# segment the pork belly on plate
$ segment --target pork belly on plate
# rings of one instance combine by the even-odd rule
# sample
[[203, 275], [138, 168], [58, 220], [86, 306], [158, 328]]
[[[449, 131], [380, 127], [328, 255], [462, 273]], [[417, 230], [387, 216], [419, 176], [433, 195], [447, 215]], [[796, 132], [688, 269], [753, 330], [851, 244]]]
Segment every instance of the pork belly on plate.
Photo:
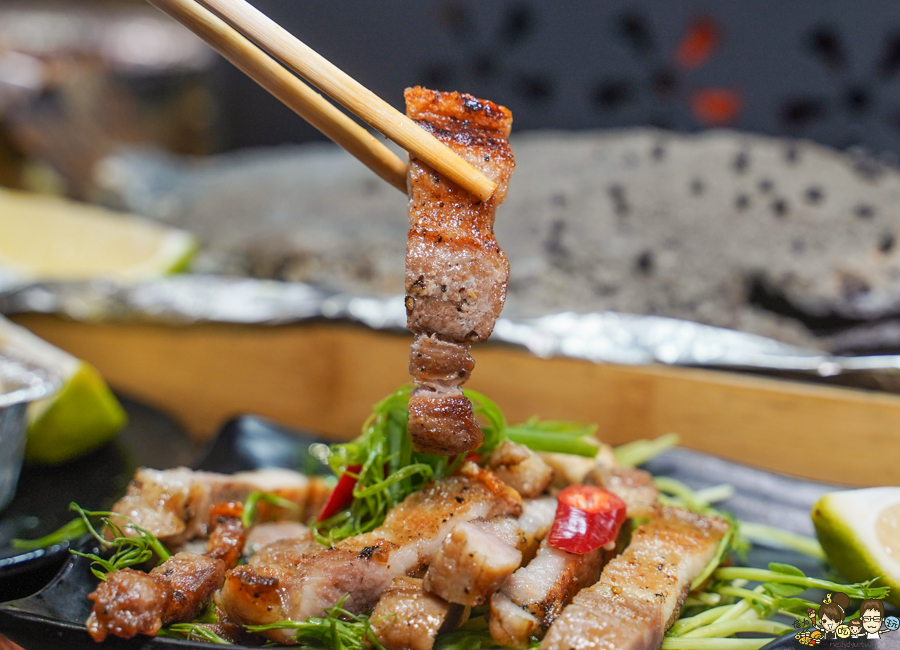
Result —
[[728, 524], [719, 518], [701, 515], [679, 508], [658, 506], [654, 518], [634, 529], [629, 547], [605, 567], [598, 583], [594, 586], [580, 591], [551, 626], [541, 644], [541, 650], [658, 650], [665, 632], [678, 617], [691, 583], [715, 555], [718, 545], [728, 530]]
[[193, 621], [223, 582], [225, 571], [224, 563], [220, 560], [190, 553], [178, 553], [148, 573], [127, 568], [112, 572], [88, 597], [95, 602], [85, 626], [94, 641], [103, 641], [109, 634], [126, 639], [141, 634], [154, 636], [164, 624]]
[[[505, 515], [518, 516], [522, 510], [522, 498], [490, 472], [467, 462], [457, 475], [433, 483], [408, 497], [389, 512], [382, 526], [369, 533], [345, 539], [329, 549], [317, 550], [294, 558], [290, 564], [250, 565], [236, 568], [227, 574], [224, 586], [217, 596], [217, 603], [233, 620], [247, 624], [263, 624], [283, 620], [303, 621], [312, 616], [322, 616], [326, 608], [334, 605], [344, 595], [349, 594], [344, 606], [349, 612], [360, 613], [372, 609], [393, 579], [402, 576], [420, 576], [447, 535], [460, 522]], [[273, 641], [289, 640], [290, 633], [276, 631], [268, 634]]]
[[388, 650], [431, 650], [438, 632], [447, 629], [453, 629], [459, 621], [462, 611], [462, 607], [448, 603], [441, 598], [424, 590], [422, 579], [404, 577], [395, 578], [381, 596], [370, 617], [371, 627], [377, 639]]

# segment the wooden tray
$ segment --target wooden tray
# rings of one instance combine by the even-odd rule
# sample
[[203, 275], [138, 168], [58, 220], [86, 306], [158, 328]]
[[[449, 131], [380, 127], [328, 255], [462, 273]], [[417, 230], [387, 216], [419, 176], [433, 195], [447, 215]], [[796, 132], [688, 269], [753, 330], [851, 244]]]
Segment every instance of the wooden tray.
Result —
[[[559, 358], [543, 360], [515, 348], [488, 345], [475, 348], [476, 368], [470, 386], [496, 400], [512, 423], [533, 416], [598, 423], [600, 439], [615, 444], [676, 431], [684, 446], [748, 464], [809, 479], [858, 486], [900, 484], [900, 396], [705, 370], [662, 366], [622, 366]], [[197, 437], [209, 437], [225, 420], [239, 413], [257, 413], [294, 427], [315, 430], [335, 439], [355, 437], [372, 404], [409, 379], [406, 366], [410, 336], [382, 333], [351, 325], [305, 324], [271, 327], [209, 324], [175, 327], [151, 324], [77, 323], [43, 315], [24, 315], [15, 319], [47, 340], [95, 365], [116, 390], [168, 412]]]

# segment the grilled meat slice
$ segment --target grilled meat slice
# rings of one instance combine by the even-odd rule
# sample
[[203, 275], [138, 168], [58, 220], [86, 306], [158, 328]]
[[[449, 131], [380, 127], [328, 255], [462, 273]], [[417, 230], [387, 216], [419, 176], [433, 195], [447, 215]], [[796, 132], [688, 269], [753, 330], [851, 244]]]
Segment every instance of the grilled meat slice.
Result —
[[433, 558], [425, 576], [426, 588], [451, 602], [469, 605], [484, 603], [487, 599], [523, 561], [530, 561], [552, 525], [556, 508], [556, 498], [549, 497], [524, 502], [522, 513], [519, 517], [498, 516], [491, 519], [478, 519], [457, 526], [445, 540]]
[[172, 590], [172, 597], [167, 604], [163, 619], [164, 624], [190, 621], [197, 617], [212, 597], [214, 593], [223, 583], [225, 574], [225, 566], [222, 560], [192, 553], [178, 553], [151, 571], [150, 576], [168, 583]]
[[395, 578], [383, 593], [370, 618], [372, 630], [379, 641], [387, 650], [431, 650], [438, 632], [444, 629], [453, 629], [459, 621], [462, 608], [448, 603], [437, 596], [426, 592], [422, 580], [403, 576]]
[[420, 385], [414, 389], [409, 401], [409, 430], [413, 446], [418, 452], [439, 455], [454, 455], [479, 448], [483, 441], [483, 435], [474, 415], [472, 404], [459, 387], [447, 388], [442, 386]]
[[243, 503], [234, 501], [228, 501], [216, 505], [211, 509], [209, 524], [210, 535], [208, 541], [206, 555], [223, 561], [226, 569], [234, 568], [241, 558], [246, 540], [246, 532], [242, 521]]
[[452, 531], [435, 554], [425, 575], [424, 584], [426, 590], [439, 596], [449, 602], [470, 606], [481, 606], [521, 564], [522, 554], [514, 545], [470, 523], [459, 523]]
[[[580, 590], [597, 582], [602, 568], [615, 552], [601, 548], [586, 554], [575, 554], [553, 548], [544, 539], [535, 557], [529, 564], [519, 569], [509, 577], [499, 592], [491, 598], [490, 629], [493, 639], [506, 647], [525, 648], [534, 636], [542, 636], [561, 613], [563, 609]], [[523, 614], [510, 607], [510, 603], [516, 606]]]
[[466, 381], [474, 368], [475, 363], [468, 351], [468, 346], [439, 338], [433, 334], [423, 333], [416, 333], [411, 349], [409, 371], [417, 385], [426, 384], [436, 384], [448, 386], [457, 386]]
[[509, 440], [504, 440], [490, 456], [488, 465], [503, 481], [518, 491], [523, 498], [534, 498], [544, 492], [552, 482], [554, 473], [552, 468], [535, 452], [523, 445], [515, 443]]
[[[444, 539], [457, 523], [502, 515], [518, 516], [522, 510], [522, 501], [518, 494], [490, 472], [468, 462], [461, 469], [459, 474], [436, 482], [408, 497], [388, 514], [383, 525], [370, 533], [343, 540], [330, 549], [319, 550], [295, 557], [292, 564], [251, 565], [237, 568], [228, 573], [225, 584], [217, 597], [217, 604], [236, 622], [256, 624], [284, 620], [304, 621], [311, 616], [320, 616], [345, 594], [350, 594], [344, 606], [350, 611], [361, 612], [371, 610], [394, 577], [421, 575]], [[278, 633], [268, 637], [280, 641]]]
[[167, 604], [172, 598], [172, 587], [165, 581], [160, 581], [143, 572], [127, 568], [111, 573], [88, 597], [95, 602], [86, 623], [87, 631], [96, 642], [102, 642], [109, 634], [122, 638], [131, 638], [139, 634], [155, 635], [163, 625], [163, 617]]
[[95, 602], [86, 624], [87, 630], [95, 641], [103, 641], [109, 634], [122, 638], [131, 638], [139, 634], [154, 636], [164, 624], [189, 621], [197, 617], [224, 579], [225, 567], [221, 560], [190, 553], [178, 553], [148, 574], [127, 568], [112, 572], [88, 597]]
[[279, 518], [306, 520], [316, 512], [327, 495], [328, 488], [320, 477], [309, 478], [296, 472], [274, 468], [228, 475], [192, 470], [183, 467], [169, 470], [139, 469], [123, 497], [111, 509], [124, 517], [118, 523], [127, 531], [127, 518], [152, 533], [170, 548], [208, 534], [208, 521], [213, 504], [225, 501], [244, 501], [252, 491], [271, 492], [298, 505], [297, 511], [279, 509], [261, 503], [259, 509], [264, 519], [277, 514]]
[[677, 618], [692, 581], [714, 556], [719, 543], [728, 530], [728, 523], [718, 518], [696, 514], [680, 508], [658, 506], [655, 518], [633, 530], [630, 544], [625, 551], [606, 566], [597, 585], [581, 591], [550, 628], [541, 645], [542, 650], [594, 649], [641, 650], [657, 650], [666, 630]]
[[625, 502], [628, 516], [634, 518], [647, 518], [655, 515], [655, 508], [659, 494], [658, 490], [654, 484], [652, 474], [639, 469], [620, 467], [599, 464], [586, 475], [585, 483], [597, 485], [606, 489], [613, 493]]
[[488, 339], [505, 300], [509, 271], [507, 259], [493, 236], [494, 212], [505, 196], [514, 161], [507, 140], [511, 125], [511, 114], [503, 107], [459, 93], [441, 93], [418, 87], [406, 90], [407, 115], [498, 184], [492, 198], [483, 202], [414, 157], [410, 160], [408, 182], [410, 190], [409, 211], [410, 224], [406, 260], [406, 303], [408, 328], [418, 336], [411, 352], [410, 365], [417, 387], [411, 398], [409, 427], [416, 451], [449, 455], [477, 449], [483, 439], [468, 402], [458, 389], [471, 373], [473, 363], [468, 353], [468, 345]]
[[297, 566], [302, 558], [314, 552], [324, 550], [324, 547], [315, 540], [307, 528], [306, 535], [302, 536], [282, 537], [268, 543], [251, 556], [248, 564], [255, 566], [261, 566], [271, 564], [277, 564], [287, 566]]
[[298, 522], [266, 522], [254, 526], [248, 531], [245, 546], [245, 553], [252, 557], [256, 555], [263, 549], [277, 542], [291, 542], [297, 544], [303, 541], [307, 542], [308, 549], [316, 547], [317, 545], [308, 527]]

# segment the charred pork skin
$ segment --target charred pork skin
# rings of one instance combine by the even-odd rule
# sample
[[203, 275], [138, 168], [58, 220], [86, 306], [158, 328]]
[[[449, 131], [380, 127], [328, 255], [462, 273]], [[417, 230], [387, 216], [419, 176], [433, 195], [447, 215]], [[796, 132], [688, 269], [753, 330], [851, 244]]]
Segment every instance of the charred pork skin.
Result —
[[487, 341], [505, 300], [509, 272], [508, 263], [493, 234], [495, 208], [504, 200], [514, 161], [508, 141], [512, 118], [507, 108], [460, 93], [442, 93], [417, 87], [406, 90], [407, 115], [498, 185], [490, 200], [482, 201], [413, 156], [410, 160], [408, 180], [410, 226], [406, 259], [406, 306], [408, 327], [415, 335], [410, 357], [410, 370], [416, 385], [409, 406], [409, 428], [414, 448], [421, 453], [452, 455], [476, 449], [484, 439], [470, 403], [460, 388], [470, 376], [474, 362], [468, 353], [471, 343]]

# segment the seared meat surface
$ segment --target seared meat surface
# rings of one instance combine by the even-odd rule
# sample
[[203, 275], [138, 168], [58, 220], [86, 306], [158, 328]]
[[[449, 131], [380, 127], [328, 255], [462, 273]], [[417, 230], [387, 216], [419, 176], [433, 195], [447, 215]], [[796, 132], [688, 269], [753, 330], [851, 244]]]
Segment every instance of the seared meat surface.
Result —
[[[408, 497], [388, 514], [383, 525], [369, 533], [343, 540], [330, 549], [317, 550], [291, 558], [287, 564], [252, 565], [236, 568], [227, 574], [225, 584], [217, 596], [217, 604], [235, 621], [253, 624], [270, 623], [279, 620], [303, 621], [312, 616], [320, 616], [345, 594], [350, 594], [344, 606], [350, 611], [361, 612], [372, 609], [394, 577], [421, 575], [447, 535], [460, 522], [503, 515], [518, 516], [522, 510], [522, 501], [518, 494], [489, 472], [467, 462], [457, 475], [438, 481]], [[284, 630], [268, 634], [272, 640], [285, 640]]]
[[471, 405], [459, 388], [468, 378], [474, 364], [467, 350], [472, 343], [486, 341], [505, 301], [509, 271], [507, 259], [493, 236], [495, 208], [504, 200], [514, 161], [507, 141], [512, 119], [508, 110], [490, 102], [459, 93], [442, 93], [416, 87], [406, 90], [407, 115], [498, 184], [493, 197], [483, 202], [414, 157], [410, 159], [408, 180], [410, 225], [406, 258], [406, 303], [408, 328], [417, 336], [411, 352], [410, 368], [416, 384], [410, 403], [410, 432], [416, 451], [448, 455], [471, 451], [481, 444], [483, 437], [472, 412]]
[[541, 645], [541, 650], [657, 650], [667, 629], [677, 618], [692, 581], [714, 556], [719, 543], [728, 530], [728, 523], [718, 518], [696, 514], [680, 508], [658, 506], [654, 519], [637, 527], [626, 550], [607, 565], [595, 586], [581, 591], [551, 626]]
[[422, 580], [403, 576], [395, 578], [383, 593], [370, 618], [372, 629], [376, 637], [387, 650], [431, 650], [438, 632], [445, 628], [452, 629], [458, 621], [462, 608], [450, 604], [439, 597], [429, 593], [424, 589]]
[[320, 477], [307, 477], [296, 472], [274, 468], [228, 475], [192, 470], [183, 467], [169, 470], [139, 469], [123, 497], [111, 509], [124, 517], [118, 523], [127, 531], [127, 518], [147, 530], [170, 548], [208, 534], [208, 525], [211, 509], [214, 504], [226, 501], [244, 501], [252, 491], [271, 492], [298, 505], [297, 511], [284, 510], [261, 504], [259, 509], [265, 520], [267, 507], [270, 515], [288, 519], [306, 520], [316, 512], [327, 495], [328, 488]]
[[489, 457], [488, 466], [505, 482], [518, 491], [523, 498], [532, 498], [536, 497], [545, 491], [553, 480], [554, 473], [552, 468], [535, 452], [523, 445], [505, 439]]
[[246, 532], [242, 521], [243, 507], [242, 502], [228, 501], [216, 505], [211, 509], [209, 525], [210, 535], [208, 541], [206, 555], [223, 561], [226, 569], [234, 568], [241, 558], [246, 540]]
[[162, 626], [171, 623], [189, 621], [197, 617], [224, 579], [225, 567], [221, 560], [190, 553], [178, 553], [153, 570], [149, 574], [127, 568], [110, 573], [88, 597], [95, 602], [86, 624], [87, 630], [95, 641], [102, 641], [109, 635], [130, 639], [138, 634], [155, 635]]
[[602, 568], [615, 552], [601, 548], [586, 554], [574, 554], [551, 547], [545, 540], [541, 545], [534, 559], [527, 565], [517, 570], [504, 584], [501, 590], [491, 598], [490, 623], [491, 636], [504, 647], [526, 648], [533, 636], [541, 637], [561, 613], [565, 607], [580, 590], [597, 582]]
[[92, 611], [86, 623], [87, 631], [96, 642], [104, 641], [109, 634], [122, 638], [130, 638], [139, 634], [155, 635], [163, 625], [163, 616], [168, 602], [172, 596], [172, 587], [165, 581], [160, 581], [143, 572], [126, 568], [111, 574], [88, 596], [94, 603]]
[[456, 526], [437, 551], [425, 575], [424, 583], [426, 589], [448, 601], [468, 606], [479, 606], [521, 565], [522, 553], [515, 546], [514, 541], [510, 543], [470, 523], [461, 523]]
[[634, 468], [628, 468], [599, 464], [586, 475], [585, 483], [601, 486], [619, 497], [626, 504], [628, 516], [634, 518], [645, 518], [654, 516], [659, 492], [654, 484], [652, 475], [645, 471]]
[[304, 540], [310, 543], [314, 547], [316, 543], [308, 527], [298, 522], [267, 522], [253, 526], [248, 532], [245, 547], [247, 555], [254, 556], [267, 546], [283, 540], [298, 542]]

